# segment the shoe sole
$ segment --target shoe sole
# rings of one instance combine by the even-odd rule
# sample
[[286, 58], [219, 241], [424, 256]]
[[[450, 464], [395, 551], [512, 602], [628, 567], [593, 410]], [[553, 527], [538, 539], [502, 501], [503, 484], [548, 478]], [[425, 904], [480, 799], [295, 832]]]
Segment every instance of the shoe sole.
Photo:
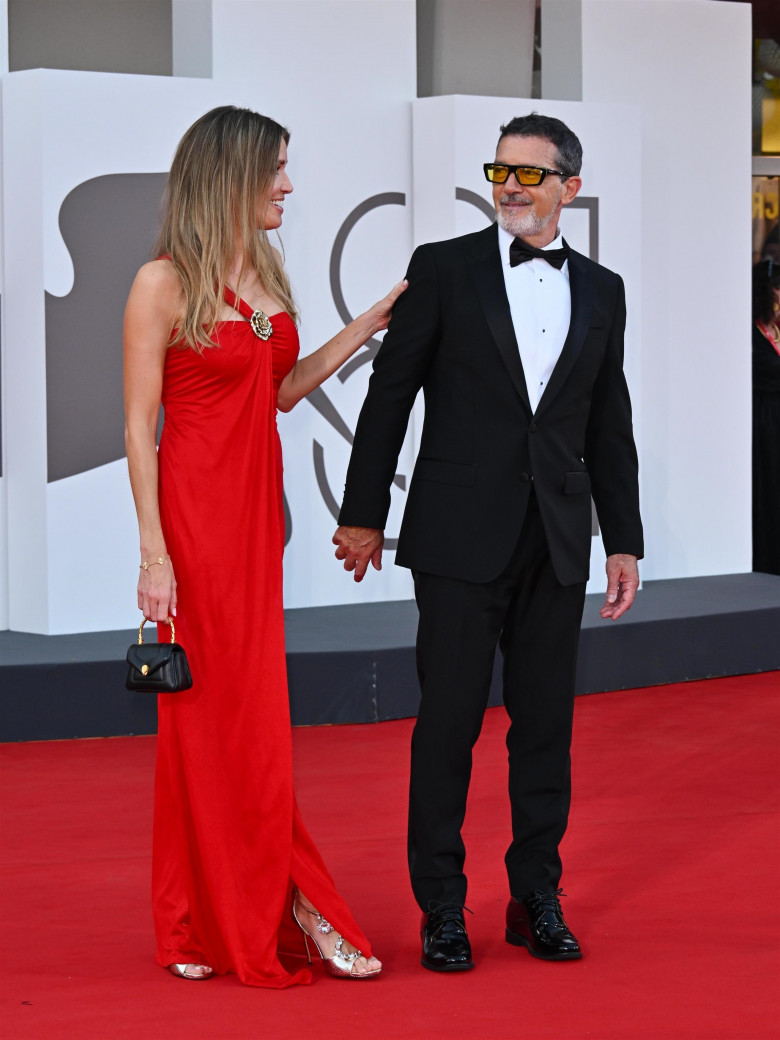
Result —
[[421, 958], [421, 965], [428, 970], [439, 973], [447, 973], [468, 971], [474, 968], [474, 962], [448, 964], [441, 966], [436, 966], [432, 965]]
[[514, 933], [507, 929], [505, 932], [505, 939], [508, 944], [518, 947], [525, 947], [531, 955], [539, 959], [555, 961], [582, 959], [582, 952], [572, 953], [548, 954], [535, 950], [527, 939]]

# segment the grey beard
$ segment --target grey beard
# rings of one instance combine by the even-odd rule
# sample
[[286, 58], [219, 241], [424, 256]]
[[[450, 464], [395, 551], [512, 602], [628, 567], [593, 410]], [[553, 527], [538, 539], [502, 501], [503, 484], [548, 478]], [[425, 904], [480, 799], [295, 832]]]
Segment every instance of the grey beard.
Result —
[[[527, 238], [540, 234], [547, 226], [553, 218], [556, 212], [557, 205], [561, 198], [563, 191], [562, 183], [558, 189], [558, 193], [550, 213], [544, 218], [540, 218], [531, 211], [523, 214], [511, 215], [506, 213], [499, 204], [497, 218], [499, 225], [508, 233], [516, 237]], [[508, 195], [507, 198], [516, 201], [523, 196]]]
[[554, 215], [554, 211], [545, 218], [539, 218], [532, 212], [512, 215], [507, 213], [499, 206], [497, 217], [499, 225], [508, 233], [516, 237], [526, 238], [540, 234], [549, 223]]

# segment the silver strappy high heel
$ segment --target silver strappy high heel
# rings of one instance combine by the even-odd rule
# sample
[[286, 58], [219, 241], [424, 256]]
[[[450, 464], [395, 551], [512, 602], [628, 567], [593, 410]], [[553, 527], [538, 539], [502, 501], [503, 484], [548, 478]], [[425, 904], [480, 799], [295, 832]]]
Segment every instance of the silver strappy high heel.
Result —
[[[214, 970], [209, 966], [192, 963], [179, 964], [173, 963], [168, 966], [168, 970], [174, 975], [178, 977], [194, 981], [206, 980], [214, 977]], [[192, 968], [205, 968], [205, 971], [196, 973], [191, 971]]]
[[[292, 910], [293, 918], [303, 933], [308, 963], [312, 964], [309, 946], [310, 938], [324, 963], [325, 970], [334, 977], [356, 979], [376, 978], [381, 972], [381, 967], [361, 973], [357, 973], [353, 971], [356, 960], [364, 955], [359, 950], [349, 953], [343, 950], [344, 938], [339, 934], [332, 956], [326, 957], [319, 945], [316, 938], [302, 924], [297, 914], [298, 902], [297, 892], [293, 900]], [[324, 936], [334, 931], [333, 927], [319, 912], [301, 903], [301, 909], [317, 918], [316, 931]]]

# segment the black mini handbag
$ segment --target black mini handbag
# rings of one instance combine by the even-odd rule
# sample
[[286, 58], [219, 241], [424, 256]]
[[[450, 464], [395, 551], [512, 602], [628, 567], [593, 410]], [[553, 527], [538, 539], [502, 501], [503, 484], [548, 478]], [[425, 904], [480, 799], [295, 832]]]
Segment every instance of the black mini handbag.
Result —
[[125, 685], [128, 690], [157, 693], [162, 692], [178, 692], [192, 688], [193, 682], [184, 648], [175, 642], [175, 630], [172, 617], [168, 617], [166, 622], [171, 628], [171, 643], [143, 643], [143, 629], [147, 619], [142, 620], [138, 633], [138, 642], [131, 645], [127, 652], [128, 671]]

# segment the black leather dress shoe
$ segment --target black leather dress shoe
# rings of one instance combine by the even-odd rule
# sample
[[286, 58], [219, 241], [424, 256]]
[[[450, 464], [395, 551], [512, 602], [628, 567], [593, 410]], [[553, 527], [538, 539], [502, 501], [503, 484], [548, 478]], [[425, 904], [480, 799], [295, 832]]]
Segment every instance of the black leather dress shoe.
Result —
[[421, 925], [422, 951], [421, 965], [430, 970], [440, 972], [454, 972], [470, 970], [474, 967], [470, 945], [465, 926], [463, 908], [451, 905], [441, 905], [427, 914], [423, 914]]
[[550, 960], [581, 959], [582, 953], [579, 944], [567, 926], [562, 913], [559, 897], [562, 893], [560, 889], [553, 893], [534, 892], [522, 900], [510, 899], [506, 915], [506, 941], [513, 945], [526, 947], [534, 957]]

